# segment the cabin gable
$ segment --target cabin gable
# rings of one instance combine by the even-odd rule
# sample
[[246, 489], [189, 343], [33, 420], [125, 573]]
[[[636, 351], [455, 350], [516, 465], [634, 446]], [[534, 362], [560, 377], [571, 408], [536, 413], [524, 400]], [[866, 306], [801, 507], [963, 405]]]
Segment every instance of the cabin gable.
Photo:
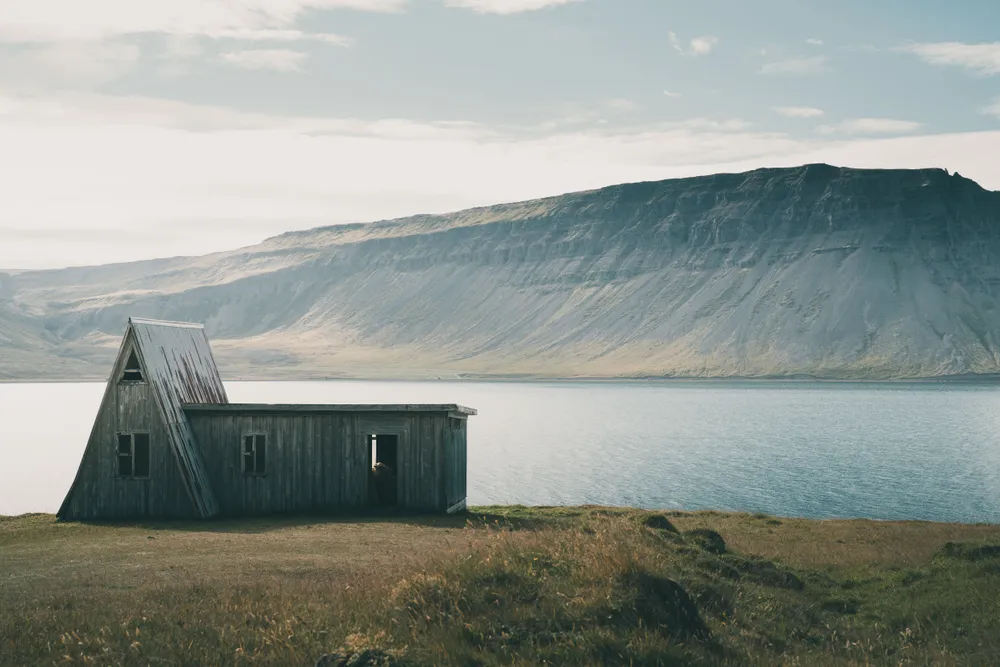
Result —
[[[196, 516], [191, 502], [181, 482], [176, 457], [150, 385], [137, 379], [131, 366], [138, 360], [138, 371], [143, 372], [141, 354], [128, 330], [110, 375], [102, 401], [75, 480], [58, 514], [61, 519], [125, 518], [146, 517], [189, 517]], [[126, 368], [133, 374], [125, 378]]]

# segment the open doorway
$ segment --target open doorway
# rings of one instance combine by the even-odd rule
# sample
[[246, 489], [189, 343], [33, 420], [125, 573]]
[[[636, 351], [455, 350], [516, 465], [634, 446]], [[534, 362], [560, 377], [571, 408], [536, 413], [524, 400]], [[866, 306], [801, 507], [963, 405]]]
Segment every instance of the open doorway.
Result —
[[370, 475], [369, 493], [371, 504], [380, 507], [391, 507], [396, 505], [398, 501], [398, 436], [394, 434], [369, 434], [368, 443]]

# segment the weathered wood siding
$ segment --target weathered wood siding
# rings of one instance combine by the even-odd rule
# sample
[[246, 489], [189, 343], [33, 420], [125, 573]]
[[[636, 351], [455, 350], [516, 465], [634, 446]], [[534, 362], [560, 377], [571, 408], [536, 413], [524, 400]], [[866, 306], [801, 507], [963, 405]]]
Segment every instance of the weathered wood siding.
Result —
[[[149, 384], [119, 383], [123, 367], [131, 350], [132, 341], [126, 338], [123, 350], [113, 370], [74, 484], [60, 513], [63, 519], [105, 519], [146, 517], [179, 518], [196, 516], [183, 485], [172, 449]], [[117, 436], [118, 432], [148, 432], [150, 436], [150, 475], [148, 479], [131, 479], [118, 477]]]
[[[364, 508], [368, 503], [370, 434], [398, 435], [397, 481], [399, 506], [403, 509], [417, 511], [445, 511], [450, 498], [459, 492], [457, 473], [449, 472], [449, 452], [455, 450], [447, 414], [413, 413], [296, 412], [292, 413], [193, 411], [187, 414], [223, 515], [245, 515], [278, 512], [330, 512]], [[241, 458], [243, 435], [260, 433], [266, 436], [267, 465], [264, 476], [243, 475]], [[464, 493], [464, 460], [461, 475], [461, 489]]]
[[445, 477], [446, 508], [451, 508], [466, 500], [467, 496], [467, 419], [451, 417], [448, 420], [447, 434], [444, 441], [446, 446], [445, 461]]

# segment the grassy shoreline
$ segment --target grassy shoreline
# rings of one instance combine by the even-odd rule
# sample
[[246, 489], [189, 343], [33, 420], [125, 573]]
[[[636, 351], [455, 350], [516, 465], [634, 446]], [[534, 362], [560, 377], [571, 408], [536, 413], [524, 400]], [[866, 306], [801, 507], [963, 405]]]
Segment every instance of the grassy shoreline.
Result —
[[600, 507], [513, 507], [475, 507], [462, 517], [284, 517], [192, 523], [96, 524], [58, 523], [50, 514], [0, 518], [0, 665], [100, 664], [105, 665], [313, 665], [320, 656], [338, 651], [358, 665], [629, 665], [990, 665], [1000, 652], [1000, 526], [849, 520], [811, 520], [716, 512], [656, 512]]

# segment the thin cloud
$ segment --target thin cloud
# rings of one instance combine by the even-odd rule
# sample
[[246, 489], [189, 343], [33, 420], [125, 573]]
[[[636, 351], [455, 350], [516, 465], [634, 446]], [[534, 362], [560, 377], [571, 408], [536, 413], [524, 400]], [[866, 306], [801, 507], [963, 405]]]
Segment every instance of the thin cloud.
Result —
[[815, 46], [823, 46], [825, 42], [821, 39], [815, 38], [809, 38], [805, 40], [807, 44]]
[[614, 98], [606, 101], [606, 106], [613, 110], [623, 112], [628, 112], [636, 110], [638, 106], [634, 101], [623, 98]]
[[702, 36], [691, 39], [686, 47], [675, 32], [668, 32], [668, 38], [674, 50], [682, 55], [695, 57], [710, 54], [718, 43], [718, 38], [714, 36]]
[[[6, 229], [86, 229], [165, 230], [169, 237], [122, 247], [50, 239], [42, 243], [0, 243], [0, 266], [52, 265], [203, 252], [252, 243], [267, 235], [324, 224], [373, 220], [421, 212], [438, 212], [593, 188], [609, 184], [819, 162], [861, 167], [947, 167], [977, 180], [986, 187], [1000, 188], [1000, 132], [881, 138], [836, 135], [799, 139], [784, 133], [757, 131], [741, 120], [698, 119], [629, 129], [576, 127], [539, 134], [464, 123], [430, 123], [400, 119], [303, 118], [257, 114], [172, 101], [88, 94], [56, 94], [8, 102], [0, 95], [0, 178], [6, 193], [0, 200], [0, 239]], [[199, 220], [198, 235], [176, 223]], [[246, 230], [232, 228], [233, 219], [247, 221]]]
[[668, 90], [664, 90], [663, 92], [664, 96], [668, 97], [669, 98], [678, 98], [682, 97], [682, 94], [677, 92]]
[[824, 56], [817, 56], [813, 57], [789, 59], [764, 64], [760, 69], [759, 73], [767, 75], [792, 76], [801, 76], [819, 74], [828, 71], [828, 58]]
[[301, 65], [307, 57], [307, 53], [286, 49], [251, 49], [224, 53], [219, 57], [226, 63], [239, 68], [250, 70], [266, 70], [284, 72], [293, 72], [301, 70]]
[[280, 30], [276, 29], [264, 30], [241, 29], [237, 30], [223, 30], [207, 33], [206, 37], [217, 39], [228, 39], [244, 41], [261, 41], [282, 42], [313, 41], [345, 47], [351, 46], [354, 41], [350, 38], [342, 35], [330, 33], [309, 33], [298, 30], [290, 29]]
[[814, 118], [824, 116], [824, 111], [821, 109], [810, 107], [780, 106], [782, 107], [774, 107], [773, 110], [780, 115], [790, 118]]
[[898, 47], [898, 51], [910, 53], [916, 55], [926, 62], [937, 65], [962, 67], [984, 76], [1000, 74], [1000, 42], [971, 44], [959, 42], [939, 42], [935, 43], [916, 43]]
[[825, 125], [819, 128], [820, 132], [824, 134], [869, 135], [902, 134], [910, 134], [921, 128], [922, 124], [918, 122], [884, 118], [859, 118], [855, 119], [849, 119], [837, 124]]
[[444, 4], [449, 7], [467, 9], [480, 13], [489, 14], [499, 14], [503, 15], [520, 13], [558, 7], [581, 1], [583, 0], [444, 0]]
[[72, 40], [100, 40], [143, 33], [154, 33], [210, 36], [228, 31], [291, 30], [301, 16], [311, 10], [349, 9], [376, 12], [393, 12], [402, 10], [409, 0], [242, 0], [238, 2], [226, 0], [87, 0], [32, 0], [21, 2], [7, 2], [0, 14], [0, 41], [18, 43]]
[[984, 114], [993, 116], [1000, 119], [1000, 98], [996, 98], [991, 105], [988, 106], [983, 109]]
[[0, 50], [0, 89], [9, 91], [34, 92], [55, 89], [90, 89], [113, 81], [134, 69], [139, 59], [139, 50], [136, 45], [115, 40], [106, 42], [70, 41], [48, 45], [29, 45], [4, 52]]

